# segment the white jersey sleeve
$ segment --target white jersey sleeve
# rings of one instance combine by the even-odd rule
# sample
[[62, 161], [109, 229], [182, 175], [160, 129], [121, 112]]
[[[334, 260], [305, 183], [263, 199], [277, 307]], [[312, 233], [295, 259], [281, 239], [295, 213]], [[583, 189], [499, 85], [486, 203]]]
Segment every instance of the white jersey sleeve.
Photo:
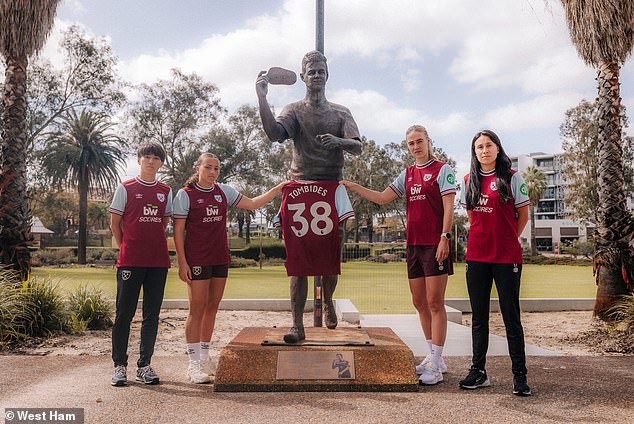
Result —
[[344, 185], [340, 184], [337, 188], [335, 194], [335, 202], [339, 219], [339, 222], [354, 216], [354, 211], [350, 200]]
[[189, 197], [184, 189], [180, 189], [177, 193], [176, 197], [174, 198], [173, 207], [173, 218], [183, 219], [187, 218], [189, 212], [190, 204]]
[[167, 198], [167, 200], [165, 212], [165, 216], [172, 216], [174, 211], [173, 204], [173, 195], [171, 187], [170, 189]]
[[123, 215], [124, 214], [127, 201], [127, 191], [123, 185], [119, 184], [115, 192], [110, 206], [108, 210], [112, 213], [119, 215]]
[[452, 168], [448, 164], [444, 164], [439, 173], [437, 179], [441, 195], [442, 196], [456, 193], [456, 179], [455, 174]]
[[405, 180], [406, 170], [403, 170], [398, 176], [389, 186], [397, 195], [399, 197], [401, 197], [405, 195]]
[[243, 196], [243, 195], [230, 185], [224, 184], [218, 184], [218, 185], [225, 195], [227, 199], [227, 203], [229, 207], [235, 207], [239, 203]]
[[511, 182], [511, 187], [512, 195], [514, 199], [515, 203], [515, 209], [520, 208], [529, 204], [530, 200], [528, 196], [528, 189], [524, 179], [518, 171], [512, 175]]

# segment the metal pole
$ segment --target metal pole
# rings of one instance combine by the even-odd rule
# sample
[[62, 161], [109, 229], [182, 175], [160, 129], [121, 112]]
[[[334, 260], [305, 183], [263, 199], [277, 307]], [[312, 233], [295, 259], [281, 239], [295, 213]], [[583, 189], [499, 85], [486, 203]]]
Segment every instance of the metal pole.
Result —
[[[316, 0], [316, 36], [315, 49], [324, 54], [324, 0]], [[314, 327], [322, 327], [323, 320], [322, 311], [322, 282], [320, 276], [314, 276]]]
[[320, 52], [324, 54], [324, 0], [316, 0], [316, 40], [315, 49]]

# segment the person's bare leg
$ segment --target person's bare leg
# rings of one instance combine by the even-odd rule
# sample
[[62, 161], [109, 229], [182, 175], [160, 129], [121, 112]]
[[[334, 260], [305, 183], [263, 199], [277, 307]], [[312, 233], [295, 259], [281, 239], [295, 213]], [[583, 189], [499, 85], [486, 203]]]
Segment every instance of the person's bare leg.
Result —
[[284, 341], [287, 343], [296, 343], [305, 339], [305, 335], [303, 323], [303, 316], [308, 290], [308, 278], [305, 276], [297, 277], [295, 276], [290, 278], [290, 291], [291, 309], [293, 317], [293, 325], [284, 337]]

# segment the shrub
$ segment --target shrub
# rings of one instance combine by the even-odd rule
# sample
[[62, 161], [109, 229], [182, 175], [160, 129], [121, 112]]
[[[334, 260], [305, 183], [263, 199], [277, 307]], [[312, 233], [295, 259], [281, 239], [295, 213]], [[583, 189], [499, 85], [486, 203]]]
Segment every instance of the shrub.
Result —
[[32, 310], [26, 302], [22, 295], [22, 283], [18, 272], [4, 268], [0, 268], [0, 348], [6, 348], [25, 338], [26, 338], [25, 325], [30, 319], [32, 315]]
[[115, 249], [106, 249], [102, 251], [100, 258], [100, 260], [117, 260], [118, 256], [118, 251]]
[[32, 315], [29, 321], [25, 323], [26, 333], [30, 336], [48, 336], [58, 333], [67, 331], [67, 326], [68, 316], [62, 296], [57, 283], [48, 278], [43, 278], [31, 277], [30, 279], [22, 283], [22, 295], [27, 304], [32, 306]]
[[32, 253], [31, 265], [35, 267], [44, 266], [56, 266], [76, 263], [76, 257], [72, 253], [72, 249], [40, 249]]
[[634, 333], [634, 294], [631, 295], [623, 296], [613, 307], [608, 310], [608, 316], [621, 324], [625, 329], [629, 333]]
[[362, 260], [370, 255], [370, 247], [366, 246], [362, 247], [357, 245], [347, 245], [344, 249], [343, 256], [344, 260]]
[[239, 257], [231, 256], [230, 268], [236, 268], [253, 267], [258, 265], [257, 261], [253, 259], [247, 259]]
[[[260, 250], [259, 245], [251, 245], [244, 249], [238, 250], [232, 250], [231, 253], [232, 256], [246, 259], [259, 260]], [[269, 258], [275, 258], [286, 259], [286, 253], [285, 248], [283, 244], [276, 244], [274, 245], [262, 246], [262, 254]]]
[[70, 316], [70, 325], [74, 331], [82, 331], [87, 329], [94, 330], [100, 330], [108, 328], [113, 325], [111, 318], [113, 311], [113, 307], [112, 302], [107, 299], [102, 291], [98, 289], [90, 289], [82, 285], [69, 295], [68, 305]]

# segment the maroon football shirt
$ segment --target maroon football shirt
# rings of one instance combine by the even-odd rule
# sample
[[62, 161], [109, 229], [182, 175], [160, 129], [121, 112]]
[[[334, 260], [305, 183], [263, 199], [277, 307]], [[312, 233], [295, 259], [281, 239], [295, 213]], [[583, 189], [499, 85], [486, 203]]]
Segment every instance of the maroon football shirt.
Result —
[[126, 201], [124, 210], [118, 210], [111, 207], [110, 212], [122, 215], [123, 227], [123, 236], [117, 263], [117, 267], [170, 267], [170, 263], [165, 232], [164, 221], [166, 217], [166, 208], [171, 191], [169, 185], [156, 181], [148, 183], [135, 178], [121, 183], [126, 191]]
[[280, 217], [287, 257], [286, 262], [287, 276], [315, 276], [340, 274], [340, 240], [338, 228], [339, 218], [336, 206], [335, 193], [339, 185], [338, 181], [293, 181], [284, 187], [282, 193], [282, 205], [280, 213]]

